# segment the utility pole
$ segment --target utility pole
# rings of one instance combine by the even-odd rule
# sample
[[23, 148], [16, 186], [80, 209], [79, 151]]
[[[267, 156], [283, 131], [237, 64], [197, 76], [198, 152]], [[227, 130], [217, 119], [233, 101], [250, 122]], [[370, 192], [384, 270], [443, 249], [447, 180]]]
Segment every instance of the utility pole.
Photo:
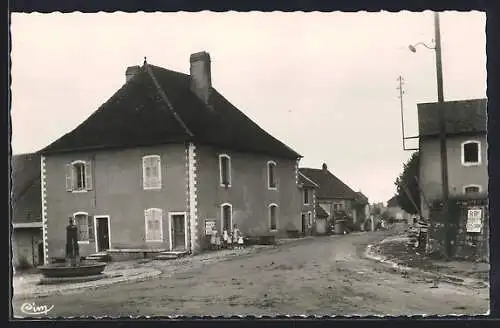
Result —
[[404, 80], [401, 75], [400, 75], [397, 80], [398, 80], [398, 85], [397, 89], [399, 92], [400, 105], [401, 117], [402, 140], [403, 151], [404, 149], [405, 151], [405, 136], [404, 125], [403, 96], [404, 92], [403, 88]]
[[450, 255], [450, 226], [448, 208], [449, 193], [447, 155], [446, 123], [444, 103], [443, 80], [442, 60], [441, 51], [441, 45], [440, 24], [439, 13], [435, 11], [434, 16], [435, 38], [436, 70], [437, 78], [438, 103], [439, 111], [439, 123], [440, 129], [439, 138], [440, 142], [441, 164], [442, 196], [442, 220], [444, 221], [445, 235], [445, 253], [448, 258]]

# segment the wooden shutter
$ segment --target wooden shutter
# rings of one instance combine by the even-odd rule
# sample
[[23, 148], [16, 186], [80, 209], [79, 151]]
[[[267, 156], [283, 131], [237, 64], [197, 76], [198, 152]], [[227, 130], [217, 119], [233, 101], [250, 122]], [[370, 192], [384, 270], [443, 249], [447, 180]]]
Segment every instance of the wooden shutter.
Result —
[[155, 209], [154, 212], [154, 223], [155, 221], [154, 228], [154, 240], [160, 241], [161, 239], [162, 241], [162, 210], [160, 209]]
[[71, 164], [67, 164], [66, 167], [65, 175], [65, 179], [66, 191], [72, 191], [73, 189], [73, 168]]
[[151, 212], [150, 210], [145, 210], [145, 237], [146, 241], [147, 241], [151, 239], [150, 232], [150, 224], [151, 218], [150, 220]]
[[159, 156], [157, 157], [152, 157], [151, 160], [151, 170], [152, 174], [151, 179], [151, 187], [156, 188], [161, 188], [161, 161]]
[[93, 221], [91, 216], [87, 216], [88, 230], [89, 241], [94, 241], [94, 228]]
[[85, 162], [85, 186], [86, 190], [92, 190], [92, 184], [93, 180], [92, 175], [93, 175], [92, 168], [92, 162]]

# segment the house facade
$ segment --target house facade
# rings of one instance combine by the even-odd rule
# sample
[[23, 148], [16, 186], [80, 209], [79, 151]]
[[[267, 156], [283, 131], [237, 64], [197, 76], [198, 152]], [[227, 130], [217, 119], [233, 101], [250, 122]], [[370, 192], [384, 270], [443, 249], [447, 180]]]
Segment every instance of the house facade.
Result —
[[208, 246], [210, 230], [231, 231], [236, 226], [247, 236], [278, 236], [301, 229], [301, 195], [298, 187], [298, 164], [301, 156], [260, 128], [212, 87], [211, 79], [210, 56], [205, 51], [190, 56], [190, 74], [179, 73], [145, 63], [142, 67], [134, 66], [127, 68], [125, 85], [78, 127], [42, 150], [41, 169], [42, 186], [44, 258], [64, 256], [65, 230], [69, 217], [74, 218], [79, 234], [80, 255], [85, 256], [99, 252], [117, 250], [176, 250], [194, 253], [202, 251]]
[[387, 207], [386, 207], [389, 217], [391, 217], [398, 221], [404, 221], [409, 222], [410, 218], [411, 220], [411, 215], [405, 211], [401, 208], [398, 201], [397, 196], [394, 196], [388, 200], [387, 203]]
[[[301, 195], [301, 202], [302, 206], [301, 215], [301, 231], [302, 235], [311, 235], [316, 233], [316, 215], [317, 209], [316, 194], [316, 190], [318, 187], [318, 185], [310, 179], [306, 177], [303, 173], [299, 172], [299, 188]], [[320, 220], [325, 218], [320, 216]]]
[[[488, 186], [486, 125], [486, 113], [487, 99], [481, 99], [469, 100], [445, 102], [445, 110], [447, 138], [447, 152], [449, 191], [450, 197], [469, 195], [487, 196]], [[441, 198], [442, 194], [439, 133], [437, 114], [439, 108], [437, 103], [418, 104], [419, 126], [419, 185], [423, 192], [426, 201], [421, 202], [423, 216], [428, 218], [429, 212], [428, 203]]]
[[40, 156], [36, 154], [22, 154], [18, 155], [13, 155], [11, 161], [11, 231], [12, 263], [13, 267], [22, 269], [39, 265], [43, 262], [42, 221], [42, 213], [40, 175]]
[[353, 220], [356, 216], [356, 209], [355, 211], [356, 200], [359, 196], [352, 189], [330, 172], [329, 172], [326, 164], [323, 164], [321, 169], [307, 168], [300, 168], [300, 173], [301, 173], [318, 185], [316, 192], [316, 200], [317, 204], [327, 215], [327, 217], [323, 219], [316, 218], [317, 222], [316, 225], [317, 233], [322, 234], [327, 232], [328, 222], [335, 219], [336, 215], [335, 214], [342, 211], [353, 216]]
[[438, 115], [440, 107], [437, 103], [418, 104], [419, 128], [419, 183], [424, 199], [421, 206], [422, 215], [426, 218], [430, 218], [433, 229], [431, 238], [435, 239], [439, 248], [447, 247], [452, 254], [459, 257], [470, 257], [476, 259], [487, 259], [489, 253], [488, 230], [488, 172], [487, 149], [487, 99], [472, 99], [466, 100], [445, 102], [443, 106], [446, 130], [446, 144], [448, 177], [450, 205], [448, 230], [449, 245], [442, 244], [446, 234], [444, 230], [447, 226], [440, 219], [440, 205], [442, 193], [440, 148], [439, 137]]

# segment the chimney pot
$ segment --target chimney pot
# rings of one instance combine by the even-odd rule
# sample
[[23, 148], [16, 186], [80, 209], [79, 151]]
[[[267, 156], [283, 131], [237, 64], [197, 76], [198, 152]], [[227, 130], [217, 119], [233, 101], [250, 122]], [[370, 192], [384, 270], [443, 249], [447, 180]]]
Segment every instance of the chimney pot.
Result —
[[140, 66], [137, 65], [128, 67], [127, 68], [125, 73], [126, 77], [126, 82], [127, 82], [132, 78], [139, 72], [140, 68]]
[[209, 102], [212, 89], [211, 72], [211, 62], [209, 53], [205, 51], [201, 52], [190, 54], [190, 67], [191, 85], [191, 89], [204, 104], [209, 105]]

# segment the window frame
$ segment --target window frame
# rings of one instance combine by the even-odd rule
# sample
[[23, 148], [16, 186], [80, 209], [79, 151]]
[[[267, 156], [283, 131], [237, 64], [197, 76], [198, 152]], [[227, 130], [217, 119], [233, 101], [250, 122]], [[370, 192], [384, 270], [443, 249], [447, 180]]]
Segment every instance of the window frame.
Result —
[[[303, 203], [304, 205], [308, 205], [312, 204], [310, 202], [310, 190], [307, 188], [303, 188]], [[307, 198], [307, 202], [306, 199], [306, 197]], [[307, 194], [307, 197], [306, 196]]]
[[[144, 210], [145, 228], [145, 237], [144, 239], [146, 243], [160, 243], [164, 242], [163, 226], [164, 210], [160, 208], [156, 208], [152, 207], [154, 208], [148, 208]], [[160, 214], [159, 235], [159, 239], [148, 239], [148, 213], [151, 213], [152, 216], [156, 212]]]
[[[93, 217], [90, 216], [88, 212], [79, 211], [74, 213], [73, 214], [73, 221], [75, 226], [79, 229], [79, 225], [77, 221], [77, 216], [85, 216], [87, 219], [87, 228], [88, 226], [87, 235], [87, 240], [77, 240], [78, 244], [90, 244], [90, 242], [95, 242], [96, 240], [96, 234], [95, 225], [93, 221]], [[78, 235], [77, 234], [78, 239], [80, 237], [80, 233], [78, 229], [77, 231]], [[94, 238], [90, 238], [91, 236], [90, 231], [92, 231], [92, 237]]]
[[[148, 155], [144, 155], [142, 158], [142, 184], [143, 190], [161, 190], [162, 188], [162, 162], [161, 155], [155, 154], [152, 154]], [[157, 172], [158, 174], [158, 185], [155, 185], [153, 187], [151, 181], [148, 180], [146, 173], [147, 168], [146, 164], [147, 160], [151, 160], [152, 159], [156, 159], [158, 164]], [[145, 182], [148, 181], [148, 183]]]
[[474, 184], [471, 184], [463, 186], [463, 193], [465, 194], [469, 194], [466, 191], [467, 188], [475, 187], [479, 189], [478, 190], [477, 193], [481, 193], [482, 191], [482, 186], [480, 185]]
[[[67, 184], [68, 183], [66, 180], [66, 190], [75, 193], [84, 193], [88, 192], [90, 188], [87, 182], [88, 177], [86, 176], [91, 172], [88, 172], [88, 168], [91, 164], [91, 161], [79, 160], [74, 160], [68, 164], [70, 168], [71, 172], [70, 171], [71, 176], [69, 178], [71, 184], [69, 190]], [[77, 165], [83, 165], [83, 174], [82, 181], [83, 185], [82, 188], [76, 188], [77, 182], [76, 173], [77, 175], [76, 168]], [[66, 179], [68, 179], [67, 173], [66, 171]]]
[[[279, 222], [278, 217], [278, 213], [279, 207], [276, 203], [272, 203], [268, 205], [269, 224], [269, 231], [274, 232], [278, 231], [279, 227], [278, 222]], [[273, 230], [272, 225], [272, 212], [271, 208], [274, 208], [275, 210], [274, 215], [275, 213], [275, 227]]]
[[[471, 166], [478, 166], [482, 164], [481, 147], [481, 142], [477, 140], [468, 140], [461, 143], [461, 164], [468, 167]], [[476, 144], [477, 146], [477, 157], [478, 161], [476, 162], [465, 162], [465, 145], [467, 145], [468, 144]]]
[[233, 207], [231, 203], [226, 202], [220, 205], [220, 233], [222, 234], [224, 230], [224, 209], [225, 207], [229, 207], [230, 211], [229, 210], [230, 216], [230, 226], [229, 224], [230, 229], [228, 232], [228, 233], [232, 231], [233, 223]]
[[[276, 174], [276, 170], [277, 164], [275, 161], [269, 160], [266, 165], [267, 179], [267, 189], [270, 190], [277, 190], [278, 188], [278, 182]], [[270, 167], [273, 166], [273, 175], [275, 187], [271, 186], [270, 173], [271, 172]]]
[[[232, 183], [232, 169], [231, 156], [225, 153], [218, 155], [219, 161], [219, 181], [220, 187], [224, 187], [227, 188], [231, 187]], [[223, 158], [227, 159], [227, 184], [224, 183], [222, 166], [223, 168]]]

